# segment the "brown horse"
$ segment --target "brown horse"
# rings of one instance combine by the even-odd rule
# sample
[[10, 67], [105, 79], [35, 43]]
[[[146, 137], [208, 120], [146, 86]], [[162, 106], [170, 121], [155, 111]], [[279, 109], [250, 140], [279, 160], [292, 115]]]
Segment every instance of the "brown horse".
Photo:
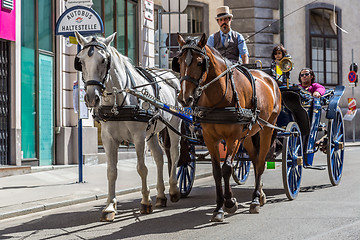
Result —
[[[207, 38], [205, 33], [197, 43], [193, 40], [186, 40], [178, 33], [178, 42], [181, 47], [181, 52], [178, 58], [173, 63], [173, 69], [177, 64], [181, 77], [181, 90], [178, 96], [179, 102], [185, 106], [190, 106], [194, 109], [206, 109], [211, 120], [200, 121], [203, 131], [203, 138], [211, 156], [213, 172], [216, 186], [216, 206], [211, 221], [223, 221], [224, 217], [223, 204], [227, 213], [234, 213], [237, 209], [237, 203], [232, 193], [229, 181], [232, 171], [232, 160], [242, 140], [244, 147], [247, 151], [253, 164], [255, 172], [255, 186], [250, 207], [250, 213], [258, 213], [261, 207], [266, 201], [266, 197], [262, 190], [261, 178], [265, 167], [265, 158], [274, 139], [274, 130], [266, 123], [275, 124], [281, 109], [281, 94], [277, 84], [270, 75], [258, 70], [250, 70], [252, 77], [245, 77], [246, 73], [230, 66], [224, 58], [213, 48], [206, 46]], [[243, 110], [251, 112], [252, 119], [246, 122], [228, 120], [226, 109], [236, 110], [237, 114]], [[218, 143], [223, 139], [226, 143], [227, 149], [226, 158], [221, 168]], [[224, 181], [224, 194], [222, 186], [222, 177]], [[215, 110], [225, 110], [219, 112]]]

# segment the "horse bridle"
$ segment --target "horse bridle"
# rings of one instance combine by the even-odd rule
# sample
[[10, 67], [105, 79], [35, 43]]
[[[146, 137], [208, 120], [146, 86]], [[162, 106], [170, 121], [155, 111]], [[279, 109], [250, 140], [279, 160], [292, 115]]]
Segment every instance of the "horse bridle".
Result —
[[[107, 53], [108, 53], [107, 46], [104, 44], [97, 41], [95, 37], [94, 37], [91, 42], [88, 43], [84, 45], [82, 50], [76, 55], [74, 62], [74, 68], [77, 70], [82, 72], [82, 65], [80, 61], [80, 58], [78, 57], [79, 53], [87, 48], [89, 48], [88, 55], [90, 57], [93, 55], [95, 47], [103, 50]], [[91, 80], [85, 81], [83, 79], [85, 86], [85, 91], [87, 88], [87, 86], [98, 86], [100, 87], [102, 92], [104, 91], [106, 87], [105, 87], [104, 83], [108, 77], [111, 65], [111, 56], [112, 55], [108, 54], [109, 55], [107, 59], [108, 63], [107, 64], [107, 68], [106, 73], [102, 81], [95, 80]]]
[[[205, 47], [201, 48], [196, 45], [192, 44], [185, 44], [181, 49], [179, 56], [181, 56], [187, 50], [188, 50], [185, 62], [187, 66], [190, 66], [193, 60], [192, 51], [194, 51], [205, 57], [204, 58], [205, 62], [203, 62], [202, 71], [201, 75], [200, 75], [199, 79], [196, 79], [190, 76], [186, 75], [180, 78], [180, 83], [181, 85], [183, 81], [188, 81], [192, 83], [197, 87], [199, 86], [201, 82], [205, 72], [207, 73], [208, 72], [209, 64], [209, 57], [207, 56]], [[173, 58], [173, 65], [179, 64], [178, 63], [178, 57]], [[172, 69], [175, 71], [177, 70]]]

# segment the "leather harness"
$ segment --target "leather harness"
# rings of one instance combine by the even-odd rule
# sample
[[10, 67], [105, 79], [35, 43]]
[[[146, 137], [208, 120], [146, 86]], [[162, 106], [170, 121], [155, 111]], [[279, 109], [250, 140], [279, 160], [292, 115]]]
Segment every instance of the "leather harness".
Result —
[[[181, 81], [189, 81], [195, 84], [197, 88], [197, 93], [194, 100], [196, 105], [203, 91], [210, 85], [226, 74], [226, 82], [230, 81], [231, 87], [233, 92], [233, 96], [235, 100], [235, 106], [233, 107], [218, 108], [216, 107], [220, 102], [213, 107], [204, 107], [196, 106], [193, 111], [198, 113], [194, 118], [194, 122], [199, 123], [228, 124], [245, 124], [251, 127], [258, 119], [259, 110], [257, 108], [257, 100], [255, 84], [255, 80], [247, 68], [238, 64], [231, 66], [229, 61], [225, 59], [224, 60], [227, 66], [227, 70], [217, 77], [206, 84], [200, 86], [204, 73], [208, 71], [209, 66], [208, 59], [205, 48], [199, 48], [198, 46], [191, 44], [182, 46], [180, 54], [181, 55], [188, 49], [187, 58], [188, 59], [189, 52], [196, 51], [205, 57], [206, 67], [201, 75], [200, 79], [195, 79], [190, 76], [186, 75], [181, 78]], [[253, 109], [248, 109], [242, 108], [239, 101], [238, 94], [235, 88], [235, 84], [233, 76], [233, 69], [235, 68], [245, 75], [250, 82], [253, 90], [252, 93], [252, 101]]]

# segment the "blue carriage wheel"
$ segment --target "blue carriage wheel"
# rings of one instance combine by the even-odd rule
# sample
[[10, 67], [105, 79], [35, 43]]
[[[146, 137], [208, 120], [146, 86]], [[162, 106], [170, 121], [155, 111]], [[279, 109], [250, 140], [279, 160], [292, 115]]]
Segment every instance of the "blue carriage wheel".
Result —
[[195, 171], [196, 167], [195, 156], [193, 156], [190, 152], [195, 152], [195, 149], [193, 145], [191, 145], [189, 154], [190, 154], [191, 162], [185, 163], [182, 165], [178, 167], [177, 175], [177, 179], [180, 191], [181, 197], [182, 198], [184, 198], [188, 196], [192, 189], [193, 184], [195, 179]]
[[233, 167], [232, 177], [237, 184], [241, 185], [245, 184], [249, 176], [251, 161], [244, 161], [240, 159], [244, 159], [244, 158], [239, 156], [239, 154], [237, 154], [234, 160], [235, 164]]
[[284, 189], [287, 196], [289, 200], [294, 200], [297, 196], [300, 190], [301, 179], [302, 175], [303, 153], [302, 141], [301, 134], [298, 124], [294, 122], [290, 122], [286, 128], [286, 132], [293, 133], [288, 136], [284, 137], [283, 141], [282, 158], [282, 173]]
[[328, 124], [328, 128], [327, 132], [328, 136], [327, 149], [327, 161], [329, 177], [332, 184], [334, 186], [338, 185], [340, 181], [342, 176], [344, 157], [344, 145], [345, 141], [344, 128], [343, 116], [339, 107], [337, 107], [335, 119], [329, 119]]

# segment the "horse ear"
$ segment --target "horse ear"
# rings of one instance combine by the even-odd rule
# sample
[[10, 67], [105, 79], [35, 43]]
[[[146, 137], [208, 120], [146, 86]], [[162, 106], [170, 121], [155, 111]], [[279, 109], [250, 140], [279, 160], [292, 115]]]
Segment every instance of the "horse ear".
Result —
[[106, 45], [107, 46], [111, 45], [110, 44], [114, 39], [117, 33], [118, 32], [114, 32], [114, 33], [106, 38], [104, 42]]
[[89, 42], [90, 41], [87, 41], [85, 37], [84, 37], [77, 31], [75, 31], [75, 36], [77, 40], [78, 43], [82, 46], [83, 46]]
[[198, 47], [202, 48], [206, 45], [207, 41], [207, 36], [204, 32], [199, 42], [198, 43]]
[[177, 40], [180, 46], [183, 47], [181, 46], [185, 45], [185, 41], [181, 35], [179, 34], [181, 33], [177, 33]]

